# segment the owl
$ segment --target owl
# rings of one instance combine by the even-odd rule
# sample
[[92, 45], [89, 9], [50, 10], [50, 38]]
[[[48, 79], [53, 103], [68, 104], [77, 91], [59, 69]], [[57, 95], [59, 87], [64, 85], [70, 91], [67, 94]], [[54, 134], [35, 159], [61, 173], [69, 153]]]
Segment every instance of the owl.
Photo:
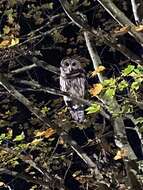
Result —
[[[85, 86], [86, 82], [85, 71], [81, 66], [80, 62], [77, 60], [73, 58], [66, 58], [61, 61], [60, 72], [60, 89], [63, 91], [67, 92], [72, 95], [80, 98], [84, 98], [85, 92]], [[71, 99], [70, 97], [64, 96], [64, 101], [70, 112], [71, 116], [75, 121], [80, 123], [84, 121], [84, 107], [81, 103], [76, 100]]]

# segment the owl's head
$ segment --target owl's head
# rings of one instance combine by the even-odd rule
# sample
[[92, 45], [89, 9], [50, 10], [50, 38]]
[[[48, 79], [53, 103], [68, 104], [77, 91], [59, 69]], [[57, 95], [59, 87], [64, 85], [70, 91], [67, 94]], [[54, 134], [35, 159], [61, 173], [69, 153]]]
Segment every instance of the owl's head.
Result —
[[73, 74], [77, 72], [82, 69], [80, 62], [78, 60], [69, 58], [65, 58], [67, 59], [63, 59], [61, 62], [61, 72], [64, 74]]

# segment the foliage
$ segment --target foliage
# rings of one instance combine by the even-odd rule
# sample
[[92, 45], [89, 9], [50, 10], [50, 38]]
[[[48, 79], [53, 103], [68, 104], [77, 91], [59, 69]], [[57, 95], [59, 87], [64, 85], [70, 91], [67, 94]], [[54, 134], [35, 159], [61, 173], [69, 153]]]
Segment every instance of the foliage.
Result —
[[[80, 29], [71, 22], [63, 10], [59, 1], [49, 0], [40, 1], [32, 0], [0, 0], [0, 15], [1, 19], [0, 36], [0, 55], [1, 59], [0, 66], [0, 171], [1, 178], [0, 183], [0, 188], [29, 189], [35, 189], [39, 190], [46, 183], [49, 189], [75, 189], [85, 189], [86, 187], [90, 189], [120, 189], [122, 184], [126, 190], [130, 188], [124, 175], [125, 171], [125, 166], [123, 162], [128, 156], [129, 152], [123, 148], [119, 149], [116, 145], [113, 130], [113, 119], [121, 117], [129, 119], [127, 123], [133, 122], [134, 128], [138, 130], [142, 136], [143, 131], [142, 96], [143, 90], [142, 86], [143, 82], [143, 68], [141, 64], [133, 61], [133, 59], [129, 60], [115, 49], [107, 46], [103, 38], [109, 39], [114, 45], [124, 41], [124, 44], [132, 43], [131, 52], [142, 51], [142, 49], [134, 39], [127, 34], [130, 30], [129, 26], [120, 27], [96, 1], [78, 0], [70, 0], [70, 8], [73, 12], [77, 13], [77, 17], [83, 16], [87, 17], [88, 23], [91, 28], [95, 28], [100, 35], [95, 36], [91, 34], [92, 42], [100, 56], [103, 64], [99, 66], [94, 70], [92, 64], [86, 45], [83, 33], [85, 29]], [[59, 89], [59, 67], [61, 59], [67, 56], [74, 56], [79, 59], [81, 63], [85, 68], [89, 84], [86, 97], [85, 116], [85, 123], [81, 124], [72, 121], [68, 109], [63, 106], [63, 98], [54, 90]], [[88, 168], [86, 157], [89, 156], [97, 165], [98, 170], [103, 178], [100, 184], [95, 174], [93, 168]], [[134, 17], [130, 11], [130, 1], [115, 1], [123, 9], [121, 10], [127, 13], [130, 20]], [[19, 91], [27, 100], [22, 99], [24, 103], [16, 98]], [[137, 33], [142, 31], [142, 24], [134, 27]], [[105, 76], [103, 81], [98, 80], [98, 74]], [[115, 99], [119, 105], [120, 109], [116, 110]], [[19, 186], [22, 180], [26, 187]], [[106, 118], [103, 113], [105, 113], [112, 118]], [[48, 86], [52, 92], [49, 96]], [[9, 173], [7, 171], [15, 171], [15, 174]], [[65, 133], [71, 136], [66, 137]], [[2, 83], [10, 84], [6, 86]], [[28, 105], [25, 103], [29, 99]], [[127, 130], [132, 126], [127, 126]], [[2, 78], [6, 77], [7, 81]], [[9, 89], [12, 85], [14, 88]]]

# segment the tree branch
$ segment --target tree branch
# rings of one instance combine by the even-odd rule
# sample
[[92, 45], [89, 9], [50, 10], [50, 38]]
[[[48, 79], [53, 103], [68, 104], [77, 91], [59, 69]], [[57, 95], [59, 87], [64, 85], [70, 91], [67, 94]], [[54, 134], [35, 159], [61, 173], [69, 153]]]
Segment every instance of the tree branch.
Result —
[[104, 35], [103, 33], [90, 28], [87, 22], [83, 21], [83, 20], [78, 18], [76, 14], [72, 13], [71, 12], [69, 8], [70, 7], [68, 2], [66, 1], [68, 0], [59, 0], [68, 17], [73, 21], [75, 25], [76, 25], [80, 28], [84, 30], [89, 32], [96, 38], [102, 39], [103, 42], [110, 47], [115, 49], [120, 52], [129, 59], [137, 64], [142, 64], [143, 62], [142, 58], [141, 58], [135, 54], [133, 52], [123, 45], [116, 42], [115, 42], [114, 38], [111, 38], [108, 34], [104, 32]]
[[129, 31], [129, 32], [139, 43], [143, 45], [143, 38], [141, 34], [137, 32], [136, 33], [135, 26], [125, 15], [121, 10], [117, 8], [115, 4], [110, 0], [97, 0], [105, 9], [121, 26], [130, 26]]
[[[90, 36], [90, 33], [86, 31], [85, 30], [84, 35], [85, 39], [87, 48], [91, 57], [93, 64], [93, 66], [95, 70], [101, 65], [102, 65], [101, 60], [95, 47], [93, 50], [93, 46], [91, 44], [91, 40], [89, 34]], [[101, 73], [97, 73], [97, 75], [99, 79], [100, 82], [103, 82], [103, 77]]]
[[21, 173], [19, 173], [15, 171], [11, 171], [5, 168], [0, 168], [0, 174], [6, 174], [19, 178], [21, 178], [29, 182], [43, 186], [49, 187], [49, 182], [45, 182], [45, 181], [39, 179], [35, 179], [33, 178], [29, 175]]
[[[113, 122], [114, 130], [116, 138], [116, 143], [119, 145], [117, 146], [121, 145], [121, 147], [125, 147], [127, 148], [129, 153], [130, 153], [130, 157], [128, 154], [128, 158], [130, 159], [134, 159], [136, 158], [135, 155], [132, 150], [129, 144], [126, 136], [124, 122], [122, 117], [117, 117], [119, 118], [112, 118]], [[101, 57], [97, 56], [97, 53], [95, 53], [92, 47], [91, 43], [89, 39], [89, 36], [87, 36], [87, 33], [84, 33], [86, 40], [88, 47], [87, 45], [91, 58], [94, 62], [93, 63], [95, 68], [97, 65], [97, 61], [101, 63], [100, 58]], [[66, 0], [60, 0], [62, 6], [66, 12], [67, 16], [71, 19], [72, 17], [72, 21], [73, 19], [76, 24], [78, 22], [77, 18], [75, 21], [75, 15], [73, 18], [73, 14], [69, 9], [69, 5]], [[120, 109], [120, 107], [116, 101], [115, 99], [112, 101], [112, 104], [117, 113], [119, 113]], [[91, 30], [88, 32], [94, 33]], [[108, 101], [109, 104], [111, 104], [111, 102]], [[87, 25], [85, 29], [89, 28], [87, 27]], [[118, 142], [119, 140], [120, 144]], [[81, 26], [82, 28], [82, 23]], [[104, 105], [106, 105], [105, 103]]]
[[134, 17], [136, 24], [143, 24], [143, 1], [141, 0], [131, 0], [132, 8]]
[[23, 67], [15, 70], [11, 71], [11, 74], [16, 74], [27, 71], [28, 70], [32, 69], [38, 66], [44, 68], [44, 69], [54, 73], [58, 75], [60, 75], [60, 69], [52, 65], [51, 65], [44, 61], [37, 58], [38, 57], [34, 57], [32, 58], [33, 64], [26, 66]]
[[[60, 135], [62, 134], [64, 129], [60, 128], [57, 123], [52, 123], [41, 113], [40, 109], [35, 106], [26, 98], [21, 94], [10, 84], [9, 83], [7, 79], [4, 75], [0, 73], [0, 85], [1, 85], [13, 96], [29, 109], [34, 115], [48, 127], [52, 127], [52, 128], [56, 129], [57, 134]], [[83, 155], [82, 156], [81, 158], [85, 158], [82, 160], [87, 164], [89, 168], [93, 168], [93, 162], [87, 155], [87, 154], [82, 151], [78, 145], [77, 147], [77, 143], [71, 139], [67, 132], [65, 131], [63, 136], [65, 143], [68, 143], [74, 151], [79, 152], [78, 156], [79, 155]], [[98, 176], [99, 172], [97, 168], [96, 164], [94, 164], [94, 166], [95, 171], [98, 171], [97, 174]]]
[[[72, 94], [62, 91], [60, 91], [60, 90], [47, 87], [44, 87], [39, 84], [40, 83], [24, 80], [20, 80], [16, 82], [20, 83], [18, 82], [22, 83], [20, 84], [30, 85], [33, 89], [36, 88], [40, 91], [51, 94], [58, 96], [63, 96], [61, 97], [67, 96], [74, 100], [76, 100], [80, 102], [85, 105], [90, 106], [94, 103], [95, 103], [95, 101], [92, 101], [85, 99], [75, 96], [72, 95]], [[101, 101], [102, 102], [98, 102], [96, 101], [96, 103], [100, 105], [102, 107], [101, 112], [101, 113], [105, 118], [110, 119], [110, 114], [106, 113], [104, 110], [105, 107], [108, 111], [108, 107]]]

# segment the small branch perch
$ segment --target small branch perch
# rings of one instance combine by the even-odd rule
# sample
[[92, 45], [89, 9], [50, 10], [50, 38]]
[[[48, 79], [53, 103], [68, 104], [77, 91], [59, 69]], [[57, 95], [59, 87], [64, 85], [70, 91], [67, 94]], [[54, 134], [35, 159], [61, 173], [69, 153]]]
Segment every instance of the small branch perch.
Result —
[[60, 74], [60, 69], [52, 65], [51, 65], [44, 61], [37, 58], [38, 57], [33, 57], [32, 62], [33, 60], [33, 64], [26, 66], [23, 67], [15, 70], [11, 71], [11, 74], [16, 74], [27, 71], [28, 70], [32, 69], [38, 66], [43, 68], [44, 69], [54, 73], [58, 75]]

